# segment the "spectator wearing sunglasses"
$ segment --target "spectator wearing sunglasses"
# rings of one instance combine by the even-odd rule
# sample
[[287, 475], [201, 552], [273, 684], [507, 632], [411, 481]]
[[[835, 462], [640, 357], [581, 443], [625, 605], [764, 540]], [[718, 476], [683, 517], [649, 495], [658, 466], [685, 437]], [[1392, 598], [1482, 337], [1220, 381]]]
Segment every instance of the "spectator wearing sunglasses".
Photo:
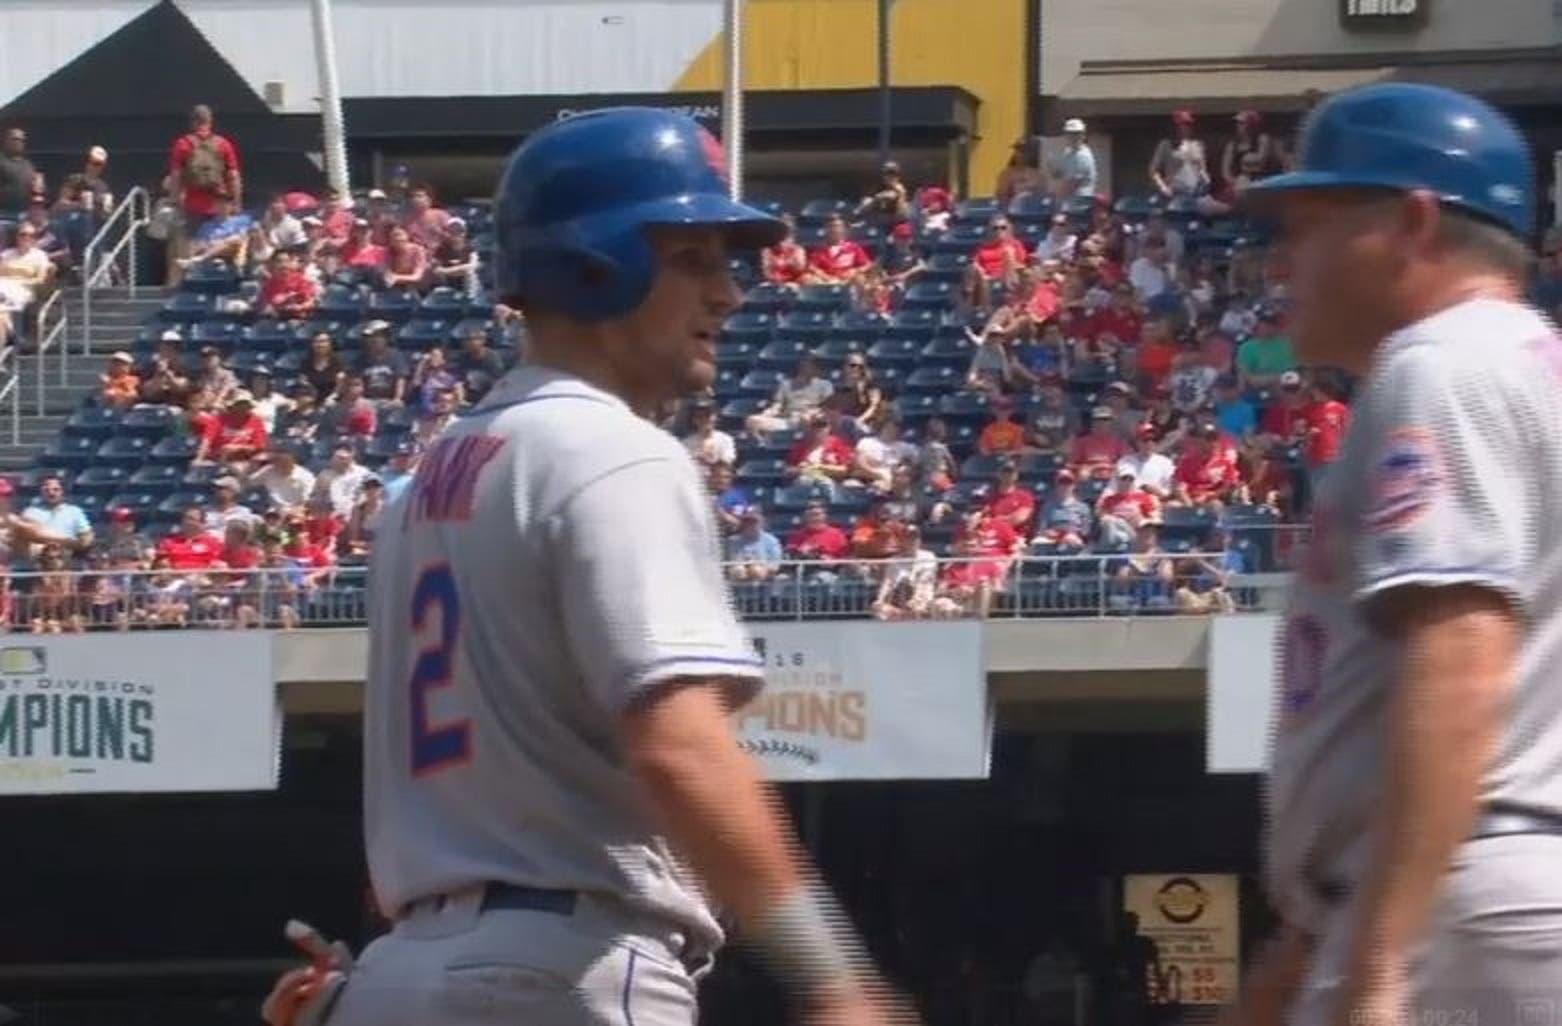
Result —
[[991, 299], [993, 283], [999, 283], [1007, 288], [1013, 286], [1021, 269], [1028, 265], [1029, 255], [1027, 248], [1015, 235], [1011, 221], [1005, 216], [999, 215], [990, 222], [987, 240], [974, 251], [966, 279], [966, 299], [973, 307], [985, 309]]

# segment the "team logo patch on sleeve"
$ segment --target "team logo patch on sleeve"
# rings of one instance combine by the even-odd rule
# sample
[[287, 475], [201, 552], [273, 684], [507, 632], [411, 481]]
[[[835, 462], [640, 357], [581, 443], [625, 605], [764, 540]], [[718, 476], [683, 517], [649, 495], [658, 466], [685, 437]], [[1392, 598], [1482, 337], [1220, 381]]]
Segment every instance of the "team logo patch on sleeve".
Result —
[[1389, 434], [1371, 471], [1367, 511], [1363, 519], [1366, 529], [1377, 532], [1398, 531], [1410, 526], [1427, 513], [1436, 502], [1443, 483], [1441, 458], [1434, 438], [1430, 432], [1417, 428], [1398, 429]]

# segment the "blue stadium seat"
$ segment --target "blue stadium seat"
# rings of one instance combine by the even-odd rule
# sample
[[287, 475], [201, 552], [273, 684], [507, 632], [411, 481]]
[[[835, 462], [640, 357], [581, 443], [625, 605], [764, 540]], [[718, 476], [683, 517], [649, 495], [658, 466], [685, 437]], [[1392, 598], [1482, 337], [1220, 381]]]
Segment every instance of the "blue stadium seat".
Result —
[[836, 215], [847, 216], [851, 211], [850, 204], [844, 200], [834, 199], [814, 199], [806, 202], [797, 215], [798, 224], [814, 224], [821, 223]]
[[452, 321], [461, 319], [465, 315], [466, 305], [466, 296], [447, 286], [433, 288], [422, 300], [415, 311], [414, 318], [422, 320], [435, 320]]
[[1167, 221], [1178, 227], [1184, 227], [1199, 216], [1197, 200], [1185, 197], [1174, 197], [1166, 202], [1164, 209]]
[[1011, 200], [1007, 213], [1010, 219], [1017, 224], [1044, 224], [1049, 222], [1055, 211], [1056, 205], [1052, 197], [1042, 193], [1024, 193]]
[[198, 442], [193, 436], [186, 434], [179, 434], [165, 437], [156, 443], [146, 455], [147, 462], [170, 465], [183, 466], [193, 458], [197, 449]]
[[913, 392], [908, 389], [893, 401], [893, 408], [897, 417], [904, 426], [919, 425], [937, 414], [939, 398], [935, 391]]
[[935, 251], [965, 253], [970, 254], [987, 239], [987, 227], [982, 224], [956, 224], [939, 237], [934, 245]]
[[813, 348], [812, 353], [822, 364], [831, 365], [838, 364], [851, 354], [864, 352], [866, 345], [862, 339], [836, 337], [832, 336]]
[[[51, 477], [60, 477], [68, 492], [73, 480], [73, 472], [64, 464], [54, 464], [43, 461], [40, 455], [36, 466], [7, 475], [21, 496], [26, 497], [36, 492], [44, 480]], [[18, 509], [23, 504], [17, 502]]]
[[724, 401], [738, 397], [743, 394], [740, 388], [741, 381], [748, 372], [747, 367], [731, 366], [722, 366], [718, 365], [712, 391], [718, 400]]
[[128, 469], [137, 467], [146, 460], [148, 454], [152, 447], [151, 441], [145, 437], [134, 435], [121, 435], [102, 442], [92, 457], [96, 463], [123, 467]]
[[956, 509], [963, 510], [986, 502], [991, 491], [990, 481], [978, 479], [962, 479], [945, 493], [945, 499]]
[[964, 377], [963, 373], [948, 367], [938, 366], [936, 367], [920, 367], [908, 376], [903, 387], [906, 393], [919, 393], [942, 394], [960, 386]]
[[902, 309], [925, 308], [935, 310], [943, 310], [953, 307], [958, 297], [958, 286], [954, 283], [944, 280], [923, 280], [913, 282], [905, 291], [902, 301]]
[[286, 326], [272, 319], [260, 319], [241, 330], [239, 341], [241, 346], [252, 351], [267, 353], [278, 353], [288, 348], [293, 341], [292, 331]]
[[61, 468], [74, 472], [80, 471], [93, 462], [93, 457], [98, 444], [94, 439], [83, 437], [74, 437], [61, 434], [49, 443], [37, 457], [39, 467]]
[[419, 304], [419, 298], [416, 292], [409, 290], [392, 289], [376, 291], [370, 294], [367, 310], [369, 316], [385, 320], [393, 324], [401, 324], [409, 320]]
[[748, 289], [744, 296], [742, 307], [743, 312], [770, 313], [777, 313], [789, 307], [796, 298], [796, 293], [788, 287], [766, 282], [755, 285]]
[[452, 322], [444, 320], [414, 320], [406, 323], [397, 332], [395, 342], [398, 349], [420, 351], [445, 344]]
[[209, 490], [181, 488], [165, 496], [157, 502], [155, 509], [160, 515], [176, 517], [181, 515], [185, 509], [191, 506], [208, 504], [211, 496]]
[[728, 317], [722, 327], [722, 338], [727, 339], [766, 343], [773, 337], [777, 320], [775, 314], [762, 312], [738, 312]]
[[798, 428], [783, 428], [769, 433], [757, 448], [763, 455], [776, 458], [784, 458], [801, 438], [804, 431]]
[[294, 341], [301, 346], [307, 346], [316, 335], [323, 333], [330, 336], [339, 348], [345, 342], [351, 327], [349, 322], [322, 317], [316, 317], [309, 320], [292, 326], [291, 331]]
[[225, 354], [231, 352], [240, 337], [240, 327], [236, 322], [228, 320], [206, 320], [194, 325], [189, 335], [191, 347], [197, 350], [208, 345], [216, 346]]
[[363, 456], [366, 463], [372, 467], [378, 467], [395, 455], [396, 451], [402, 440], [402, 435], [382, 433], [370, 439], [364, 449]]
[[850, 307], [852, 300], [851, 291], [847, 286], [839, 284], [818, 284], [803, 286], [797, 294], [797, 308], [808, 310], [822, 310], [828, 312], [843, 311]]
[[968, 253], [952, 251], [935, 251], [926, 258], [924, 270], [913, 280], [917, 283], [936, 282], [946, 282], [957, 286], [962, 283], [969, 270], [971, 259]]
[[782, 317], [778, 326], [778, 331], [799, 339], [815, 342], [823, 340], [830, 332], [834, 325], [834, 319], [828, 311], [795, 309]]
[[415, 425], [416, 418], [414, 412], [404, 407], [383, 407], [378, 415], [377, 429], [379, 434], [395, 437], [403, 436], [412, 431]]
[[1006, 458], [995, 454], [985, 454], [977, 453], [967, 458], [960, 467], [960, 479], [965, 480], [990, 481], [996, 477], [1000, 465]]
[[317, 306], [318, 312], [322, 317], [352, 323], [362, 319], [366, 310], [366, 302], [363, 289], [356, 287], [333, 284], [326, 287]]
[[193, 292], [175, 292], [164, 303], [160, 312], [160, 319], [167, 324], [184, 325], [191, 325], [206, 319], [213, 311], [211, 296]]
[[154, 509], [166, 494], [132, 485], [125, 489], [113, 494], [106, 504], [106, 508], [125, 508], [137, 519], [143, 518]]
[[64, 430], [67, 435], [92, 439], [101, 441], [114, 435], [123, 416], [116, 411], [100, 408], [78, 409], [69, 417], [64, 426]]
[[160, 464], [144, 464], [129, 476], [127, 484], [131, 487], [164, 494], [170, 494], [179, 487], [182, 480], [191, 473], [199, 471], [208, 474], [208, 481], [226, 470], [217, 464], [204, 464], [184, 472], [175, 466]]
[[810, 346], [799, 339], [791, 338], [779, 338], [767, 345], [757, 354], [754, 366], [758, 369], [778, 370], [789, 374], [793, 373], [801, 360], [811, 352]]
[[71, 490], [72, 498], [82, 495], [94, 495], [106, 498], [121, 490], [125, 486], [130, 474], [124, 467], [109, 465], [96, 465], [85, 468], [72, 483]]
[[1128, 222], [1141, 222], [1145, 220], [1162, 205], [1159, 198], [1141, 194], [1130, 194], [1119, 197], [1113, 205], [1114, 212]]
[[187, 267], [180, 283], [181, 291], [212, 296], [233, 294], [238, 291], [239, 277], [232, 267], [224, 262], [213, 260], [205, 260]]
[[916, 338], [895, 335], [881, 338], [868, 349], [868, 358], [876, 373], [885, 366], [896, 366], [907, 368], [914, 366], [924, 344]]
[[941, 335], [926, 343], [920, 350], [917, 363], [918, 367], [946, 367], [963, 372], [969, 367], [976, 348], [975, 344], [962, 333], [958, 335]]
[[904, 309], [896, 312], [892, 321], [891, 330], [900, 335], [919, 338], [925, 341], [931, 339], [939, 318], [935, 311], [924, 309]]
[[160, 438], [173, 430], [179, 419], [178, 413], [172, 407], [156, 405], [138, 405], [125, 412], [119, 424], [119, 429], [123, 434], [143, 436], [152, 439]]
[[1032, 486], [1041, 483], [1050, 484], [1065, 462], [1064, 456], [1060, 453], [1031, 453], [1020, 458], [1018, 472], [1021, 480]]
[[884, 334], [890, 324], [890, 318], [882, 313], [854, 310], [848, 310], [836, 317], [831, 333], [832, 337], [860, 339], [870, 342]]
[[734, 256], [729, 258], [727, 265], [728, 271], [736, 285], [741, 289], [746, 290], [759, 279], [759, 271], [752, 262], [739, 256]]
[[753, 341], [724, 340], [716, 345], [716, 360], [718, 367], [727, 367], [746, 368], [751, 367], [760, 350], [765, 347], [760, 343]]
[[719, 410], [718, 424], [722, 429], [735, 432], [742, 430], [748, 417], [758, 412], [767, 404], [769, 397], [742, 396], [724, 401]]
[[956, 203], [954, 217], [956, 222], [965, 222], [978, 223], [984, 226], [995, 216], [1000, 213], [1001, 206], [995, 197], [973, 197]]
[[988, 421], [991, 417], [991, 405], [990, 396], [984, 392], [959, 391], [942, 396], [939, 405], [940, 416], [950, 419]]
[[1064, 200], [1060, 209], [1069, 219], [1073, 223], [1077, 225], [1085, 225], [1089, 223], [1096, 205], [1094, 197], [1084, 196], [1074, 196]]
[[787, 479], [785, 459], [770, 457], [749, 459], [738, 466], [736, 473], [737, 478], [747, 485], [770, 485], [783, 484]]
[[823, 485], [812, 483], [800, 483], [777, 488], [774, 494], [773, 505], [776, 509], [785, 511], [802, 509], [812, 502], [829, 502], [831, 498], [830, 490]]
[[774, 395], [781, 382], [786, 378], [782, 372], [772, 370], [752, 370], [742, 377], [738, 384], [739, 394], [757, 397], [768, 398]]

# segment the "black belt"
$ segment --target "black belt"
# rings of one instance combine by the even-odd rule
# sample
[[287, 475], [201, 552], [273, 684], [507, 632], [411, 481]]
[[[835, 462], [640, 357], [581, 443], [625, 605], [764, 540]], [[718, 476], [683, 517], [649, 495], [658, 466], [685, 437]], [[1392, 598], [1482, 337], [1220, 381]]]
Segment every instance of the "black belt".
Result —
[[486, 885], [482, 905], [482, 910], [501, 909], [543, 912], [563, 916], [574, 915], [579, 892], [572, 890], [535, 888], [507, 883], [490, 882]]
[[[1503, 804], [1493, 804], [1482, 811], [1470, 836], [1471, 841], [1507, 836], [1530, 835], [1562, 836], [1562, 813]], [[1341, 903], [1350, 896], [1350, 884], [1337, 878], [1309, 875], [1309, 883], [1316, 897], [1324, 904], [1332, 905]]]

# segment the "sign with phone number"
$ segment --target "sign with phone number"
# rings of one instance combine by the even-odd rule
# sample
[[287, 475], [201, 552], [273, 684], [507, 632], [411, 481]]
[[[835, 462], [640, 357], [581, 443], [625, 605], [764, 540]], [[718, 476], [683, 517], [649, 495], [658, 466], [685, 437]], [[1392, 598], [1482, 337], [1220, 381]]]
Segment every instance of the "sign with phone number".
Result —
[[1124, 909], [1139, 916], [1138, 934], [1156, 943], [1159, 970], [1152, 969], [1147, 985], [1151, 1002], [1162, 1004], [1228, 1004], [1236, 998], [1240, 949], [1238, 878], [1232, 874], [1135, 874], [1124, 878]]

